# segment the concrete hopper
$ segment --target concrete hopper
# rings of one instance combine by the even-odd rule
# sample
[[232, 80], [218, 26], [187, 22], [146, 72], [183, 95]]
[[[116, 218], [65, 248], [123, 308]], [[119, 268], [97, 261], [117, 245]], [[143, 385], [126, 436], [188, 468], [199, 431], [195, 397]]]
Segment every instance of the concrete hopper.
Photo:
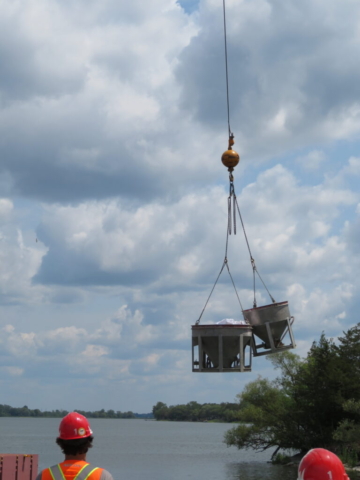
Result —
[[222, 325], [213, 324], [209, 325], [192, 325], [192, 352], [193, 372], [234, 372], [251, 371], [252, 328], [248, 325]]
[[[257, 346], [255, 337], [253, 345], [255, 356], [263, 355], [293, 348], [296, 346], [291, 327], [295, 317], [291, 317], [287, 300], [286, 301], [249, 309], [243, 312], [245, 318], [253, 328], [253, 334], [263, 342]], [[283, 342], [286, 335], [290, 336], [290, 342], [287, 346]], [[265, 351], [259, 352], [258, 349], [264, 349]]]

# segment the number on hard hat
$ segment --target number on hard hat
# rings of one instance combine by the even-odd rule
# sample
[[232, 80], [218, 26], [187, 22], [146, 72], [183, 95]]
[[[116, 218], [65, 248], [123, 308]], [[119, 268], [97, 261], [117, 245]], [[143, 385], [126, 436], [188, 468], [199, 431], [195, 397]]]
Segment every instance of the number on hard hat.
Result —
[[299, 465], [298, 472], [298, 480], [349, 480], [342, 462], [335, 454], [325, 449], [320, 448], [316, 448], [311, 450], [304, 456]]
[[59, 426], [59, 438], [63, 440], [72, 440], [85, 438], [91, 436], [93, 432], [90, 427], [88, 420], [82, 415], [76, 412], [71, 412], [62, 419]]

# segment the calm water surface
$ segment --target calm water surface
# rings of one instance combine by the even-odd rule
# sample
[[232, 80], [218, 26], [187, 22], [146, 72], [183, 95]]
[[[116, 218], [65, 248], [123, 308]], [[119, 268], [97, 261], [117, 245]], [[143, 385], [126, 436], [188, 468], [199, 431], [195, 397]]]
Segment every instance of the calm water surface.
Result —
[[[266, 463], [270, 456], [269, 452], [259, 454], [249, 451], [240, 451], [233, 447], [227, 448], [223, 442], [223, 434], [232, 426], [228, 424], [198, 423], [179, 422], [179, 423], [121, 419], [117, 420], [93, 419], [91, 423], [95, 438], [93, 447], [89, 453], [88, 460], [92, 463], [105, 468], [111, 472], [115, 480], [188, 480], [297, 480], [296, 468], [289, 467], [273, 466]], [[63, 457], [55, 441], [59, 419], [0, 418], [0, 453], [39, 453], [40, 469], [59, 462]]]

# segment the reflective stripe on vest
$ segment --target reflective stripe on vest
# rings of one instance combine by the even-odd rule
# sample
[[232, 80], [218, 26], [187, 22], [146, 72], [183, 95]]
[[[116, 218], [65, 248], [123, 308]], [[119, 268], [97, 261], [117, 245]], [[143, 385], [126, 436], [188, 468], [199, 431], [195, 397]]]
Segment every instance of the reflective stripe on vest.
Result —
[[[87, 480], [90, 475], [97, 470], [98, 470], [98, 467], [93, 468], [90, 464], [86, 464], [86, 465], [82, 467], [74, 479], [75, 480]], [[59, 464], [48, 469], [53, 480], [66, 480], [66, 477], [65, 477], [61, 468]]]

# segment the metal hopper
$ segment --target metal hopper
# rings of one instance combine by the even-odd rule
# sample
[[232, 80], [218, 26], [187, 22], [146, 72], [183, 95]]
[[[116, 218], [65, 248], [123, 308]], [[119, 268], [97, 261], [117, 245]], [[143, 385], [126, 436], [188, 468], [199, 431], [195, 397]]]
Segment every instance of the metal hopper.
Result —
[[[295, 342], [291, 327], [295, 317], [291, 317], [287, 300], [286, 301], [249, 309], [243, 312], [245, 318], [253, 328], [253, 334], [264, 342], [258, 346], [254, 340], [254, 355], [257, 356], [277, 352], [291, 348], [295, 348]], [[286, 345], [283, 343], [284, 337], [289, 334], [290, 340], [290, 344]], [[259, 353], [258, 349], [265, 349], [265, 351]]]
[[[193, 362], [193, 371], [204, 372], [208, 371], [214, 372], [251, 371], [251, 356], [252, 328], [248, 325], [217, 325], [192, 325], [192, 332]], [[249, 359], [247, 364], [245, 360], [247, 346]]]

